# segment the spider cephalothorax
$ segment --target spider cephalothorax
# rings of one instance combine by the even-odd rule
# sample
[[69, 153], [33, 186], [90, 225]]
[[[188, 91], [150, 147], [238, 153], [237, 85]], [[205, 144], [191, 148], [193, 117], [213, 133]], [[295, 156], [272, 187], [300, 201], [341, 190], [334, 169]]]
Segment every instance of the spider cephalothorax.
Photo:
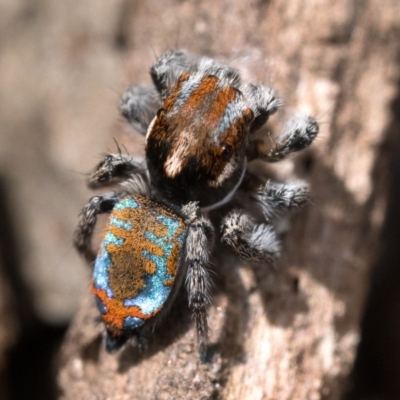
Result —
[[97, 165], [90, 178], [89, 187], [97, 187], [118, 183], [120, 190], [92, 197], [81, 213], [74, 241], [78, 250], [92, 261], [90, 240], [99, 213], [111, 213], [94, 266], [93, 291], [107, 331], [107, 349], [112, 352], [122, 346], [129, 337], [140, 333], [169, 308], [184, 281], [188, 292], [189, 306], [193, 313], [201, 346], [208, 342], [207, 307], [209, 300], [210, 280], [207, 268], [214, 249], [221, 244], [228, 247], [243, 261], [261, 264], [271, 264], [279, 257], [280, 245], [269, 219], [279, 210], [299, 207], [308, 200], [308, 186], [303, 182], [276, 184], [255, 179], [247, 171], [247, 163], [254, 159], [275, 162], [310, 145], [318, 132], [318, 125], [312, 117], [298, 115], [288, 121], [280, 135], [274, 140], [254, 139], [254, 134], [282, 104], [272, 88], [242, 82], [236, 70], [205, 57], [201, 58], [180, 50], [170, 50], [160, 57], [150, 70], [154, 86], [131, 86], [123, 95], [120, 108], [123, 116], [140, 132], [146, 135], [145, 162], [121, 153], [108, 155]]
[[146, 159], [152, 182], [158, 190], [170, 192], [172, 202], [200, 200], [200, 206], [208, 206], [225, 197], [240, 181], [246, 167], [245, 149], [247, 145], [250, 125], [253, 120], [253, 111], [247, 106], [245, 97], [233, 84], [230, 80], [213, 75], [211, 70], [192, 74], [186, 73], [182, 74], [159, 110], [148, 131], [146, 145]]

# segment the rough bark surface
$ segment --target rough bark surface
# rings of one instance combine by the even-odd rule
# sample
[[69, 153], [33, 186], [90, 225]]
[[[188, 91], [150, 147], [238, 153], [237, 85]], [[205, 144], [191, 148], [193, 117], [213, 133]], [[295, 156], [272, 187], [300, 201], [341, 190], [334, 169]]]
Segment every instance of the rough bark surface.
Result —
[[[313, 203], [291, 220], [289, 230], [284, 240], [284, 254], [278, 271], [235, 268], [229, 260], [215, 260], [216, 278], [212, 305], [209, 311], [213, 355], [206, 363], [199, 360], [194, 331], [183, 295], [177, 301], [170, 315], [157, 329], [147, 351], [140, 353], [133, 347], [116, 356], [106, 354], [99, 338], [101, 327], [95, 320], [97, 314], [88, 289], [76, 318], [63, 344], [59, 381], [63, 398], [68, 399], [252, 399], [338, 399], [346, 389], [359, 337], [359, 322], [368, 288], [368, 278], [378, 252], [378, 239], [385, 211], [387, 182], [383, 164], [391, 118], [390, 105], [395, 97], [399, 78], [397, 38], [400, 32], [400, 3], [396, 0], [388, 0], [383, 8], [378, 0], [360, 2], [313, 0], [307, 2], [267, 1], [164, 1], [150, 0], [145, 2], [120, 1], [108, 6], [115, 21], [114, 37], [107, 36], [118, 49], [119, 72], [125, 71], [118, 88], [122, 90], [126, 83], [149, 81], [148, 69], [154, 59], [152, 48], [158, 54], [170, 47], [181, 46], [198, 53], [230, 61], [241, 70], [245, 79], [271, 84], [283, 94], [290, 109], [300, 109], [316, 116], [321, 125], [321, 134], [311, 150], [273, 168], [275, 177], [281, 179], [300, 177], [311, 182]], [[143, 141], [131, 139], [125, 127], [117, 126], [115, 137], [130, 148], [141, 149]], [[78, 60], [86, 39], [77, 36], [70, 50]], [[83, 154], [90, 144], [80, 139]]]

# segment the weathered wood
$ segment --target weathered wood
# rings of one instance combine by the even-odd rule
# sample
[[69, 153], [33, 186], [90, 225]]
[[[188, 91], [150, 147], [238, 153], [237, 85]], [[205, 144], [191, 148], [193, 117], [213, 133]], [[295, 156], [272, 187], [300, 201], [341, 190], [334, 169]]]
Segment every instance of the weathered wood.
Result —
[[[89, 293], [85, 294], [80, 311], [64, 343], [59, 381], [65, 399], [178, 399], [182, 398], [203, 399], [337, 399], [347, 387], [347, 380], [359, 338], [359, 321], [368, 287], [369, 272], [378, 252], [378, 240], [386, 204], [385, 147], [391, 116], [389, 106], [396, 94], [396, 84], [399, 77], [396, 36], [400, 27], [400, 6], [397, 0], [388, 0], [383, 8], [378, 1], [360, 2], [313, 0], [306, 2], [266, 1], [164, 1], [151, 0], [144, 2], [126, 2], [119, 5], [121, 18], [114, 38], [124, 52], [125, 83], [149, 80], [146, 72], [154, 59], [151, 48], [159, 53], [178, 44], [200, 54], [231, 60], [232, 65], [241, 69], [244, 77], [256, 82], [271, 83], [284, 95], [290, 108], [304, 110], [317, 117], [321, 125], [321, 134], [311, 149], [287, 162], [274, 165], [274, 176], [283, 179], [299, 177], [312, 183], [313, 204], [291, 220], [291, 226], [284, 241], [284, 254], [278, 271], [234, 268], [230, 261], [216, 260], [217, 275], [210, 318], [213, 357], [206, 363], [199, 361], [194, 332], [184, 297], [178, 299], [170, 315], [157, 329], [147, 352], [129, 349], [118, 356], [107, 355], [99, 342], [100, 326], [95, 323], [96, 312]], [[129, 147], [128, 135], [119, 135]]]

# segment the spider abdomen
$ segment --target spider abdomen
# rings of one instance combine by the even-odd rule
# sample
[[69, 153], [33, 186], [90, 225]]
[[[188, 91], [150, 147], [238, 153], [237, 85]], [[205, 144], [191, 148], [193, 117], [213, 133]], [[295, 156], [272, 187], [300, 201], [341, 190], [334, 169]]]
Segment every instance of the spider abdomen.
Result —
[[122, 198], [114, 207], [111, 213], [102, 244], [94, 266], [93, 289], [100, 312], [109, 334], [116, 339], [130, 336], [148, 320], [156, 316], [164, 306], [171, 293], [174, 286], [181, 257], [181, 250], [185, 239], [186, 227], [182, 218], [161, 204], [143, 196], [135, 195], [129, 195]]

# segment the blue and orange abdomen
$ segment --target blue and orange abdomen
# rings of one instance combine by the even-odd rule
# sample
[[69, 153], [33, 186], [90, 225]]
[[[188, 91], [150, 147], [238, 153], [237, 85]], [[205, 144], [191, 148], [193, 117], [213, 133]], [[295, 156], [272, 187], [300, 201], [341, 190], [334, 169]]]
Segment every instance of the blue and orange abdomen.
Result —
[[115, 206], [110, 216], [101, 247], [94, 266], [93, 291], [96, 297], [97, 304], [108, 331], [116, 337], [140, 327], [148, 320], [155, 316], [163, 307], [172, 290], [180, 261], [181, 251], [185, 239], [186, 227], [182, 218], [164, 206], [146, 197], [135, 195], [128, 195], [120, 200]]

